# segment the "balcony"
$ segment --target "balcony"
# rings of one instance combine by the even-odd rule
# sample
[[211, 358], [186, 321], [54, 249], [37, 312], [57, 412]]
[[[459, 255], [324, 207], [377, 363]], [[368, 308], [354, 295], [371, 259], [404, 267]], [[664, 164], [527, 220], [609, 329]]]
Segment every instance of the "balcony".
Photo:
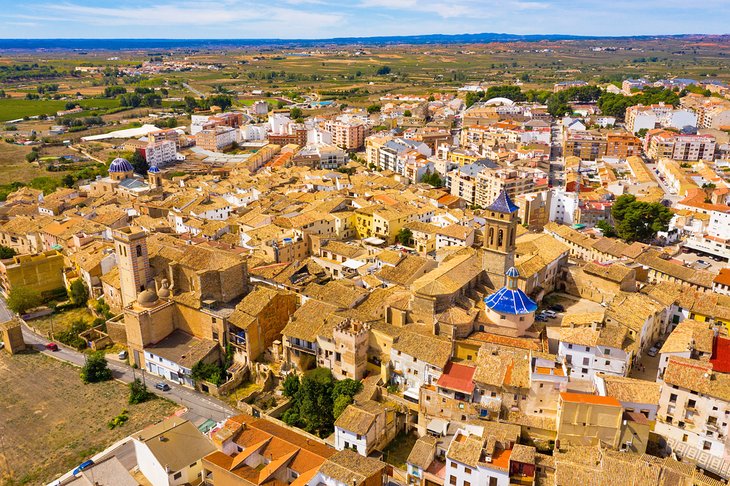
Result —
[[247, 341], [244, 334], [242, 332], [238, 333], [231, 331], [228, 335], [229, 341], [232, 345], [244, 351], [248, 350], [247, 349]]

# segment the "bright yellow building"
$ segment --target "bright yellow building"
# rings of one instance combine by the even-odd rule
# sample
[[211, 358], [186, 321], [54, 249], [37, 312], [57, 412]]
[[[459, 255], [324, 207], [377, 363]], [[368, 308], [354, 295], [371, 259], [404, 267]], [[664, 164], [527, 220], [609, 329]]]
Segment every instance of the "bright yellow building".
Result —
[[0, 261], [0, 291], [6, 296], [15, 288], [24, 287], [38, 292], [42, 295], [48, 295], [65, 288], [63, 277], [63, 270], [65, 266], [64, 256], [60, 252], [53, 250], [31, 255], [18, 255], [10, 259]]

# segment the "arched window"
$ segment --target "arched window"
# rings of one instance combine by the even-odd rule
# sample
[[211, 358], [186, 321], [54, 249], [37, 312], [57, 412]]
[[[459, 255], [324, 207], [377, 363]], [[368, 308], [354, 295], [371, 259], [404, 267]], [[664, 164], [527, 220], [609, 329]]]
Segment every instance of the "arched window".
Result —
[[493, 245], [494, 243], [494, 228], [490, 228], [489, 231], [489, 237], [488, 242], [489, 240], [489, 245]]
[[136, 248], [136, 253], [137, 257], [141, 257], [142, 255], [142, 250], [141, 245], [137, 245]]
[[504, 233], [502, 229], [499, 229], [498, 234], [498, 244], [497, 242], [498, 247], [502, 247], [503, 243], [503, 241]]

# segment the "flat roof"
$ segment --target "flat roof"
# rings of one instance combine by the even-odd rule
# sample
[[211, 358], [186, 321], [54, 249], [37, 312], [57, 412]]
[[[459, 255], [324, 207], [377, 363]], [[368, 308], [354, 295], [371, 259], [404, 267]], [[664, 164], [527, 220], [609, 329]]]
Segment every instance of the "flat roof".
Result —
[[563, 392], [559, 394], [563, 401], [583, 403], [621, 407], [620, 402], [616, 398], [612, 397], [578, 393], [567, 392]]

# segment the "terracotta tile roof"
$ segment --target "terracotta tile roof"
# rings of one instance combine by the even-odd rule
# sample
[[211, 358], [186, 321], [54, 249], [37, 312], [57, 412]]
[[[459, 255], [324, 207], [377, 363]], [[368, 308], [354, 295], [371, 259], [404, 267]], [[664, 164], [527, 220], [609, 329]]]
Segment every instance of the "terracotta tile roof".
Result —
[[474, 367], [451, 362], [448, 362], [436, 384], [440, 387], [458, 391], [464, 393], [471, 394], [474, 390], [474, 385], [473, 378], [475, 371]]
[[605, 397], [596, 395], [588, 394], [565, 392], [561, 392], [559, 397], [564, 401], [575, 403], [582, 403], [612, 406], [621, 407], [620, 403], [616, 398], [608, 396]]

